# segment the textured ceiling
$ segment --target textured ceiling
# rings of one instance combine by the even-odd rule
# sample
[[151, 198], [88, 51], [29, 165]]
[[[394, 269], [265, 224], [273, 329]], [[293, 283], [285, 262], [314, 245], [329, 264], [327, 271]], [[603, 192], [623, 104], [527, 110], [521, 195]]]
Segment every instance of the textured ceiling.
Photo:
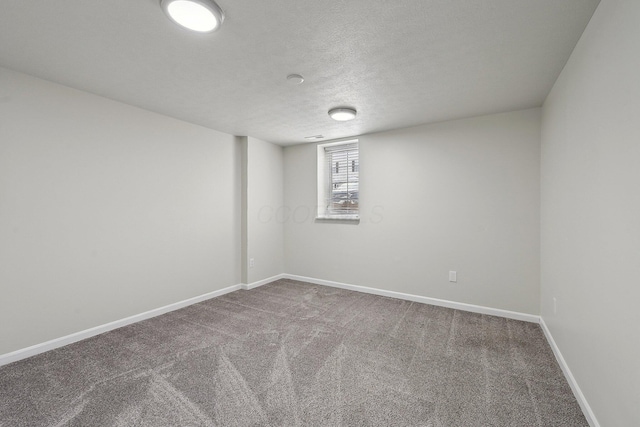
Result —
[[[305, 142], [304, 136], [321, 134], [332, 139], [450, 119], [541, 106], [596, 7], [599, 0], [312, 0], [217, 0], [227, 16], [220, 31], [204, 35], [183, 30], [165, 18], [157, 0], [61, 0], [55, 1], [3, 0], [0, 9], [0, 65], [26, 73], [231, 134], [251, 136], [284, 145]], [[359, 112], [356, 120], [342, 123], [331, 121], [326, 112], [336, 106], [354, 106]], [[301, 73], [307, 80], [300, 86], [291, 85], [285, 78], [290, 73]]]

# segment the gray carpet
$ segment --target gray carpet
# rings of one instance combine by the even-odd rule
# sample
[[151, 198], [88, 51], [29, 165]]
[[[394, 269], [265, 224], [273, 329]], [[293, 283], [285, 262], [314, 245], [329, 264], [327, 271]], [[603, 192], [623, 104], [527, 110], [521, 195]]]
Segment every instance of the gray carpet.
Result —
[[281, 280], [250, 291], [238, 291], [0, 368], [0, 426], [370, 426], [588, 426], [538, 325], [287, 280]]

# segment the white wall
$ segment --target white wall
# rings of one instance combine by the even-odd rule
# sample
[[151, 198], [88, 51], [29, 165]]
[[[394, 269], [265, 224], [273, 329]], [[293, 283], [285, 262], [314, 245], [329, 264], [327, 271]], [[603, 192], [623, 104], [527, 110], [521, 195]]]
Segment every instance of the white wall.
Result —
[[[539, 314], [539, 183], [540, 109], [534, 109], [423, 126], [369, 135], [360, 137], [361, 167], [360, 177], [361, 219], [359, 224], [315, 222], [316, 186], [316, 144], [310, 144], [287, 147], [285, 151], [285, 200], [288, 216], [285, 226], [285, 269], [287, 273], [533, 314]], [[458, 271], [458, 284], [448, 283], [448, 270]]]
[[[541, 215], [542, 255], [542, 315], [601, 426], [625, 426], [640, 425], [640, 244], [640, 2], [636, 0], [602, 0], [596, 12], [544, 105], [542, 137], [542, 211]], [[557, 298], [557, 315], [553, 311], [553, 297]]]
[[240, 151], [234, 137], [0, 68], [0, 355], [9, 352], [235, 284], [240, 283]]
[[[247, 239], [246, 258], [247, 277], [245, 282], [250, 283], [269, 278], [284, 272], [283, 222], [281, 216], [283, 201], [283, 147], [250, 137], [247, 137], [246, 174], [247, 183], [246, 194], [246, 233]], [[256, 264], [251, 268], [249, 261], [252, 257]]]

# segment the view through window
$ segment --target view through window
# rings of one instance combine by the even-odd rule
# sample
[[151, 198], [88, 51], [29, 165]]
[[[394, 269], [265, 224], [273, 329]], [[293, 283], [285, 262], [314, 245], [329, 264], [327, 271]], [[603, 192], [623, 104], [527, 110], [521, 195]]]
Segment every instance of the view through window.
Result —
[[319, 166], [324, 169], [319, 175], [319, 192], [325, 197], [318, 197], [325, 212], [319, 212], [319, 216], [332, 217], [350, 217], [357, 216], [359, 212], [359, 149], [357, 141], [348, 143], [330, 144], [322, 146], [318, 153], [323, 157], [323, 161], [319, 161]]

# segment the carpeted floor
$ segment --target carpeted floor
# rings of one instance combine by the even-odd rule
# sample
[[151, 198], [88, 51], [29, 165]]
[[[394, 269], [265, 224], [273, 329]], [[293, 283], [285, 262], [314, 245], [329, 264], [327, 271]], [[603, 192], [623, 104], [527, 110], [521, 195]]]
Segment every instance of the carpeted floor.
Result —
[[281, 280], [250, 291], [238, 291], [0, 368], [0, 426], [303, 426], [588, 426], [538, 325], [287, 280]]

